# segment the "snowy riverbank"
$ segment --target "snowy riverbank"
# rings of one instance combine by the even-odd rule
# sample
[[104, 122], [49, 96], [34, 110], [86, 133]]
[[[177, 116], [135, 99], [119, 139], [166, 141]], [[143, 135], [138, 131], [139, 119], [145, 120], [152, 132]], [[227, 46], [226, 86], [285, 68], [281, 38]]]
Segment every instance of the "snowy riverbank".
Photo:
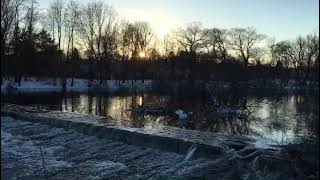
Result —
[[141, 80], [134, 81], [130, 80], [121, 81], [117, 80], [107, 80], [100, 83], [98, 80], [78, 79], [77, 78], [73, 79], [73, 84], [71, 78], [66, 78], [65, 81], [60, 78], [52, 79], [54, 78], [42, 78], [28, 77], [22, 79], [20, 83], [14, 82], [14, 78], [5, 79], [1, 85], [1, 92], [6, 93], [9, 91], [25, 93], [38, 92], [60, 92], [64, 91], [71, 92], [78, 92], [101, 91], [107, 92], [126, 91], [130, 91], [134, 90], [139, 91], [146, 91], [151, 90], [152, 86], [152, 80], [144, 80], [144, 82]]
[[[1, 93], [5, 94], [9, 92], [30, 93], [39, 92], [61, 92], [65, 91], [70, 92], [80, 92], [84, 93], [92, 91], [95, 92], [123, 92], [140, 91], [147, 92], [153, 90], [167, 91], [172, 89], [176, 92], [190, 88], [191, 84], [189, 80], [181, 80], [177, 81], [169, 80], [117, 80], [105, 80], [101, 82], [98, 80], [93, 80], [74, 78], [75, 79], [68, 78], [64, 79], [60, 78], [55, 78], [23, 77], [20, 83], [15, 81], [13, 77], [3, 79], [1, 86]], [[302, 83], [295, 80], [289, 80], [271, 79], [261, 80], [256, 80], [228, 82], [224, 81], [209, 81], [197, 80], [192, 83], [197, 90], [203, 90], [208, 92], [212, 92], [212, 90], [226, 90], [236, 88], [244, 88], [252, 90], [258, 89], [277, 90], [284, 91], [315, 90], [319, 90], [319, 83], [316, 81], [309, 81]]]

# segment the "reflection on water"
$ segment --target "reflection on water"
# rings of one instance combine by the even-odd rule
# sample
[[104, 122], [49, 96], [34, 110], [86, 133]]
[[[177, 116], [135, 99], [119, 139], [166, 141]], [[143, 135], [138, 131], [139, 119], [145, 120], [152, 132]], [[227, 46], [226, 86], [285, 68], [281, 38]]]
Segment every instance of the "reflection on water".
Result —
[[139, 106], [142, 106], [143, 104], [143, 96], [140, 96], [139, 99], [139, 103], [138, 101]]
[[[20, 104], [36, 105], [39, 107], [65, 111], [91, 114], [108, 117], [111, 117], [113, 121], [119, 125], [131, 127], [158, 128], [165, 125], [197, 130], [226, 133], [265, 137], [279, 144], [284, 144], [296, 138], [308, 136], [318, 136], [319, 107], [318, 95], [309, 96], [301, 95], [248, 96], [236, 94], [218, 95], [205, 98], [201, 96], [197, 97], [178, 97], [166, 95], [140, 94], [116, 96], [104, 95], [74, 94], [42, 94], [32, 95], [28, 95], [17, 95], [10, 97], [4, 97], [8, 102]], [[173, 112], [180, 109], [186, 112], [190, 112], [188, 120], [178, 120]], [[221, 110], [219, 113], [217, 109]]]

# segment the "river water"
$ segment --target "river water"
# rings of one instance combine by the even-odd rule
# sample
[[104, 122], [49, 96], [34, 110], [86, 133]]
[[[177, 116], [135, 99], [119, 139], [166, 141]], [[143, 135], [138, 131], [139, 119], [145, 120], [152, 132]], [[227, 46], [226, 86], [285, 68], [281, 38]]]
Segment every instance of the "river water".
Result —
[[[285, 144], [305, 137], [318, 136], [319, 110], [319, 105], [318, 94], [309, 95], [301, 94], [276, 94], [252, 95], [237, 93], [229, 93], [206, 96], [199, 95], [191, 96], [181, 96], [162, 94], [142, 93], [109, 95], [111, 94], [90, 94], [68, 93], [38, 93], [34, 94], [19, 94], [2, 96], [2, 102], [33, 106], [54, 110], [92, 114], [106, 117], [120, 125], [130, 127], [157, 128], [163, 126], [172, 126], [189, 129], [197, 130], [258, 137], [270, 140], [278, 144]], [[179, 119], [174, 111], [181, 110], [188, 114], [188, 119]]]

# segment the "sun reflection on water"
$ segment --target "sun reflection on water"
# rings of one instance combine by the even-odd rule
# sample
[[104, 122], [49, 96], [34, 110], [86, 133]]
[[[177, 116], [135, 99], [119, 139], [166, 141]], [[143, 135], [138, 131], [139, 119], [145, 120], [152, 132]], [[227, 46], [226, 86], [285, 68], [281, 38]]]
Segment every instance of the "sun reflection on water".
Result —
[[141, 95], [138, 99], [138, 105], [141, 106], [143, 105], [143, 97]]

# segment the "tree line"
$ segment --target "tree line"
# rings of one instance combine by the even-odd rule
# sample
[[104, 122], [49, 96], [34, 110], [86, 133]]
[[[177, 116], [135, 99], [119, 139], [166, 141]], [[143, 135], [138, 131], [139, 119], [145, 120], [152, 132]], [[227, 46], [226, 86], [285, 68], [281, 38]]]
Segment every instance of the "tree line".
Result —
[[[103, 78], [110, 78], [111, 73], [118, 77], [133, 78], [125, 74], [131, 71], [138, 72], [143, 76], [153, 69], [159, 71], [176, 76], [180, 73], [182, 78], [188, 73], [192, 77], [208, 65], [214, 68], [208, 70], [206, 75], [215, 74], [214, 70], [223, 67], [225, 72], [237, 73], [242, 74], [252, 69], [259, 74], [258, 69], [262, 67], [272, 75], [275, 69], [284, 72], [292, 72], [297, 76], [303, 76], [304, 80], [317, 77], [319, 62], [319, 36], [315, 33], [311, 33], [305, 36], [299, 36], [294, 40], [277, 42], [260, 33], [254, 27], [224, 29], [216, 28], [204, 28], [200, 22], [192, 22], [167, 34], [163, 39], [159, 38], [148, 22], [141, 21], [131, 22], [122, 19], [113, 7], [101, 1], [93, 1], [83, 4], [75, 0], [66, 1], [62, 0], [52, 0], [48, 8], [41, 11], [38, 0], [2, 0], [1, 5], [1, 43], [2, 73], [42, 74], [74, 76], [81, 73], [80, 65], [84, 64], [89, 70], [82, 73]], [[160, 73], [154, 71], [152, 75]]]

